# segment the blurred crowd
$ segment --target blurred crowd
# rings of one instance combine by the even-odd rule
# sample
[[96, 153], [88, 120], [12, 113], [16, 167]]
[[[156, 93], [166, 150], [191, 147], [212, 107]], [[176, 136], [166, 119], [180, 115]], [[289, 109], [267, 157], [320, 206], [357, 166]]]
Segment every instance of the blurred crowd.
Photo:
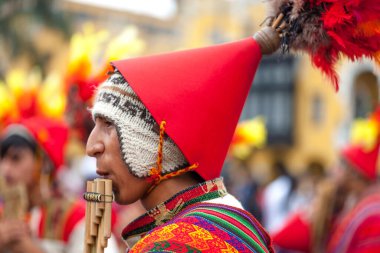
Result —
[[[99, 31], [91, 24], [86, 24], [83, 32], [74, 34], [71, 39], [66, 72], [62, 75], [54, 71], [45, 76], [38, 67], [28, 71], [21, 68], [13, 68], [7, 72], [0, 82], [0, 238], [0, 252], [57, 252], [74, 253], [83, 252], [85, 241], [85, 216], [86, 204], [82, 196], [86, 189], [86, 181], [96, 179], [96, 159], [86, 156], [86, 141], [94, 125], [90, 109], [95, 88], [106, 79], [110, 61], [117, 58], [131, 56], [140, 51], [144, 46], [143, 42], [138, 38], [136, 28], [129, 26], [110, 42], [109, 34], [103, 30]], [[140, 203], [128, 206], [122, 206], [112, 203], [112, 235], [105, 252], [125, 252], [125, 246], [121, 239], [121, 233], [123, 226], [144, 212]], [[97, 57], [102, 47], [106, 48], [101, 57]]]
[[[378, 171], [380, 138], [379, 132], [380, 107], [367, 118], [359, 120], [353, 124], [351, 131], [351, 139], [349, 143], [337, 151], [337, 163], [328, 168], [324, 168], [320, 163], [313, 163], [301, 173], [297, 175], [292, 175], [289, 168], [280, 160], [272, 165], [268, 175], [262, 178], [254, 176], [249, 160], [249, 156], [242, 159], [232, 156], [225, 171], [225, 175], [230, 191], [242, 201], [243, 206], [260, 220], [272, 237], [275, 248], [279, 253], [316, 252], [378, 252], [380, 248], [380, 188]], [[252, 151], [251, 155], [256, 152]]]

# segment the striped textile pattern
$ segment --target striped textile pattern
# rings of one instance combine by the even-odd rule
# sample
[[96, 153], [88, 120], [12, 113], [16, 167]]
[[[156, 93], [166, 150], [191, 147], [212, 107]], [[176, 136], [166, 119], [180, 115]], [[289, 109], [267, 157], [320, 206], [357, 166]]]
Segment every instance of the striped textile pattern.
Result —
[[133, 247], [130, 252], [230, 252], [244, 252], [273, 253], [270, 237], [252, 215], [244, 210], [226, 205], [209, 203], [202, 202], [194, 204], [184, 209], [174, 218], [168, 222], [152, 230]]
[[354, 251], [353, 248], [355, 248], [356, 252], [378, 252], [376, 251], [366, 251], [366, 248], [380, 249], [380, 194], [377, 193], [364, 199], [350, 212], [346, 215], [338, 226], [329, 243], [327, 252], [332, 253], [341, 253]]

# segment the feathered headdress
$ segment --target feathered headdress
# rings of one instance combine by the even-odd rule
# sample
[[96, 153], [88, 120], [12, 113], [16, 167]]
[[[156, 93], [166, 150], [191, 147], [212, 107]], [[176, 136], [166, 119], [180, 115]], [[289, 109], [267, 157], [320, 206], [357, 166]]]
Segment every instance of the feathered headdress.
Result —
[[280, 17], [282, 23], [276, 28], [281, 31], [281, 44], [283, 52], [291, 50], [299, 50], [307, 52], [311, 57], [313, 64], [324, 72], [332, 81], [336, 89], [338, 89], [338, 78], [334, 66], [341, 55], [346, 55], [350, 60], [355, 60], [362, 57], [368, 57], [373, 59], [380, 65], [380, 0], [269, 0], [271, 11], [271, 15]]
[[106, 74], [111, 68], [108, 62], [125, 57], [129, 57], [139, 55], [143, 49], [145, 45], [139, 36], [136, 28], [130, 25], [116, 37], [112, 38], [109, 33], [104, 30], [97, 30], [93, 24], [89, 23], [84, 25], [82, 32], [74, 34], [71, 39], [70, 48], [70, 57], [67, 72], [65, 76], [66, 90], [68, 97], [67, 105], [65, 115], [70, 127], [79, 135], [82, 140], [86, 140], [93, 126], [91, 115], [87, 110], [91, 105], [94, 92], [98, 85], [107, 78]]
[[36, 69], [28, 72], [20, 69], [12, 69], [7, 74], [4, 81], [0, 80], [0, 130], [6, 125], [12, 123], [31, 117], [45, 117], [55, 119], [62, 119], [66, 103], [66, 94], [63, 88], [60, 76], [56, 73], [50, 73], [47, 77], [43, 79], [40, 71]]

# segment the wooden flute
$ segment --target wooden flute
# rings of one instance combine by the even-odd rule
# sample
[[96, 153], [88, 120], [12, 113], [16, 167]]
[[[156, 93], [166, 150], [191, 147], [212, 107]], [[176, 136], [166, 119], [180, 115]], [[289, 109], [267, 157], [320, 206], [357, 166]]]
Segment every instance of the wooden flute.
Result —
[[17, 219], [21, 220], [25, 218], [27, 212], [28, 204], [28, 199], [26, 190], [24, 185], [18, 184], [13, 186], [9, 186], [1, 176], [0, 179], [0, 199], [2, 199], [3, 204], [3, 208], [2, 212], [1, 219]]
[[86, 207], [85, 223], [86, 221], [85, 230], [84, 253], [103, 253], [105, 248], [107, 247], [107, 241], [111, 236], [111, 205], [113, 201], [112, 185], [112, 181], [108, 179], [100, 179], [100, 178], [93, 181], [87, 181], [86, 191], [83, 196], [87, 202]]

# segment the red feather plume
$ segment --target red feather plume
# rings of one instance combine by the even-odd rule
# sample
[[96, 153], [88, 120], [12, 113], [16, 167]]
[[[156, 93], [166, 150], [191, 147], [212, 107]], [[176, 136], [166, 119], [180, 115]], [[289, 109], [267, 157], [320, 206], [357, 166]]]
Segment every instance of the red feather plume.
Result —
[[283, 13], [287, 26], [283, 31], [282, 40], [282, 47], [283, 51], [287, 51], [291, 49], [305, 51], [310, 54], [313, 64], [322, 70], [332, 81], [337, 90], [339, 86], [338, 76], [334, 68], [341, 55], [347, 56], [350, 60], [356, 60], [363, 57], [368, 57], [380, 64], [380, 0], [271, 0], [272, 10], [275, 14]]

